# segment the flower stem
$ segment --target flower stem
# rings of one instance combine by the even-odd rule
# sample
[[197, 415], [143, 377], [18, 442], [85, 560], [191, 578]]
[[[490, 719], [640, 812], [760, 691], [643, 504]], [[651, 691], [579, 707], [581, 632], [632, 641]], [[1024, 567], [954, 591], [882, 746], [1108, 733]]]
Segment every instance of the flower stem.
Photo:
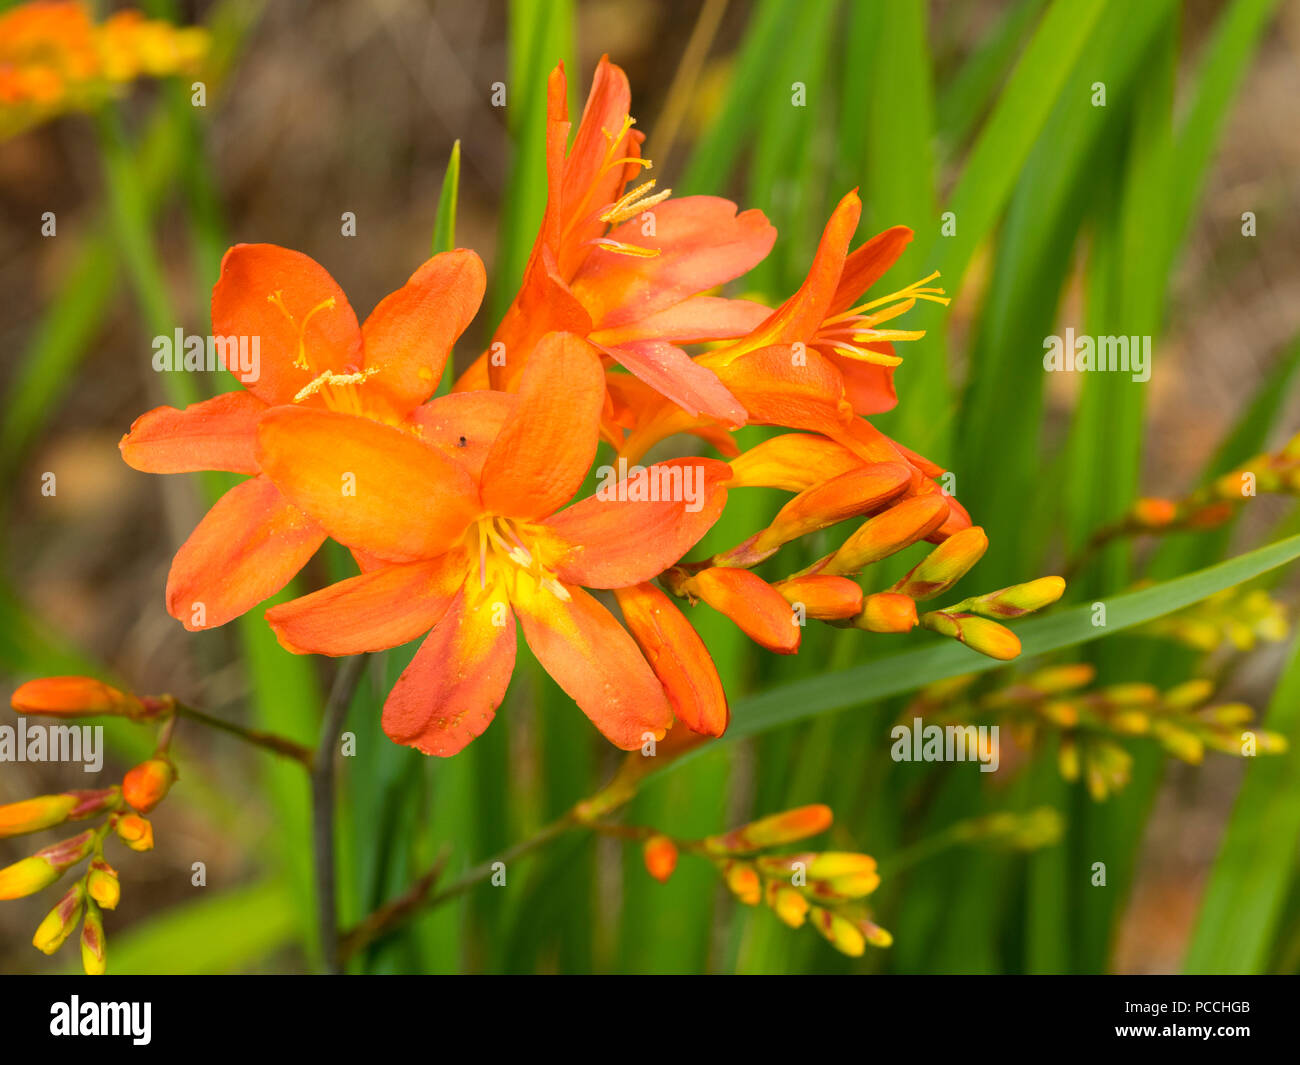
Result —
[[324, 712], [319, 743], [314, 755], [307, 760], [311, 775], [312, 813], [318, 930], [324, 967], [328, 973], [337, 974], [343, 970], [337, 917], [334, 815], [335, 783], [335, 754], [339, 736], [349, 707], [363, 673], [367, 655], [356, 655], [344, 660], [337, 671]]
[[249, 729], [213, 716], [189, 706], [178, 702], [175, 706], [176, 715], [227, 733], [278, 755], [290, 758], [309, 768], [313, 765], [313, 752], [308, 748], [289, 739], [270, 733]]

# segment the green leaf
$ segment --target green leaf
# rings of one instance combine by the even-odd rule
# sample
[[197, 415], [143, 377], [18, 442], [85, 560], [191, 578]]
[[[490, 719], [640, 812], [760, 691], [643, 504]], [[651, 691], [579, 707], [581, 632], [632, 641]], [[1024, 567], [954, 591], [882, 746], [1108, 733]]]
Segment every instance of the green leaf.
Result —
[[432, 254], [453, 250], [456, 246], [455, 233], [460, 173], [461, 143], [458, 138], [453, 144], [440, 193], [432, 241]]
[[1274, 692], [1263, 724], [1287, 737], [1290, 748], [1280, 755], [1266, 755], [1251, 759], [1204, 896], [1184, 967], [1187, 973], [1260, 973], [1266, 964], [1282, 908], [1295, 873], [1294, 841], [1300, 834], [1300, 641], [1292, 647], [1288, 666]]

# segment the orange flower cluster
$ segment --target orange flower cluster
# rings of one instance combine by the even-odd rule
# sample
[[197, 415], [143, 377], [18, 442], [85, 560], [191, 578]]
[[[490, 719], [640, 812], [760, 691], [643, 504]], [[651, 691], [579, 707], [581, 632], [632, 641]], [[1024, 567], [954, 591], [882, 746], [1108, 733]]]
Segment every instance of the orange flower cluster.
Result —
[[[915, 603], [945, 593], [984, 553], [985, 536], [935, 480], [941, 469], [881, 434], [866, 418], [894, 406], [895, 343], [921, 335], [896, 328], [896, 319], [919, 301], [948, 302], [930, 278], [873, 300], [863, 295], [899, 257], [911, 233], [898, 226], [849, 251], [861, 206], [852, 192], [834, 209], [804, 285], [777, 309], [714, 294], [765, 257], [776, 235], [762, 214], [709, 195], [677, 198], [638, 177], [650, 167], [631, 117], [627, 78], [603, 59], [571, 143], [563, 68], [549, 78], [548, 205], [519, 291], [486, 349], [447, 395], [433, 398], [454, 344], [476, 316], [487, 283], [480, 257], [466, 249], [433, 256], [360, 323], [340, 287], [321, 266], [300, 253], [269, 245], [238, 245], [227, 253], [211, 300], [214, 336], [260, 338], [260, 370], [241, 375], [243, 388], [182, 410], [161, 407], [138, 418], [120, 444], [126, 462], [149, 473], [228, 470], [248, 477], [219, 500], [176, 555], [167, 584], [167, 609], [192, 630], [221, 626], [283, 588], [329, 537], [351, 549], [360, 575], [270, 609], [266, 617], [286, 650], [347, 656], [425, 640], [384, 705], [383, 728], [397, 742], [443, 757], [460, 751], [490, 724], [512, 675], [519, 629], [535, 656], [610, 742], [628, 751], [663, 736], [675, 719], [699, 734], [720, 735], [728, 723], [727, 703], [709, 652], [670, 596], [710, 603], [772, 651], [795, 652], [806, 617], [878, 632], [900, 632], [920, 624], [1002, 659], [1018, 654], [1018, 640], [998, 622], [1051, 603], [1064, 585], [1051, 577], [918, 616]], [[721, 516], [730, 490], [760, 484], [796, 493], [772, 523], [733, 550], [700, 563], [682, 561]], [[866, 521], [841, 548], [807, 569], [771, 584], [751, 570], [794, 539], [855, 517]], [[851, 576], [921, 539], [938, 545], [909, 575], [887, 590], [866, 595]], [[675, 434], [692, 434], [732, 461], [700, 456], [635, 465], [651, 448]], [[602, 441], [611, 448], [620, 474], [575, 503]], [[742, 424], [792, 430], [740, 454], [731, 433]], [[621, 622], [592, 591], [611, 594]]]
[[177, 28], [164, 21], [144, 18], [138, 11], [119, 11], [97, 26], [84, 4], [73, 2], [38, 2], [19, 5], [0, 16], [0, 137], [10, 136], [42, 121], [68, 111], [92, 109], [109, 99], [121, 86], [142, 76], [161, 77], [195, 70], [208, 49], [208, 34], [200, 28]]
[[879, 947], [891, 946], [892, 936], [872, 921], [862, 901], [881, 883], [875, 860], [868, 855], [848, 852], [806, 852], [776, 854], [769, 851], [820, 834], [829, 828], [834, 817], [829, 807], [817, 804], [782, 812], [719, 835], [693, 841], [675, 840], [657, 832], [646, 837], [643, 853], [647, 871], [660, 882], [666, 882], [675, 869], [679, 852], [684, 851], [709, 859], [737, 900], [752, 907], [764, 903], [787, 925], [795, 929], [808, 921], [841, 953], [860, 957], [868, 944]]
[[[84, 873], [40, 923], [32, 944], [48, 955], [58, 950], [81, 922], [81, 956], [86, 974], [98, 975], [106, 972], [106, 948], [101, 910], [115, 910], [121, 894], [117, 871], [104, 858], [105, 839], [112, 833], [131, 850], [141, 852], [153, 849], [153, 825], [144, 816], [163, 800], [176, 778], [175, 768], [166, 754], [164, 739], [155, 755], [128, 771], [120, 785], [104, 789], [71, 791], [28, 799], [0, 806], [0, 839], [41, 831], [71, 822], [102, 818], [98, 825], [40, 850], [0, 870], [0, 901], [30, 896], [54, 884], [66, 871], [88, 859]], [[59, 717], [111, 715], [141, 720], [168, 715], [169, 707], [163, 702], [130, 696], [88, 677], [58, 677], [27, 682], [15, 692], [11, 705], [21, 713]]]

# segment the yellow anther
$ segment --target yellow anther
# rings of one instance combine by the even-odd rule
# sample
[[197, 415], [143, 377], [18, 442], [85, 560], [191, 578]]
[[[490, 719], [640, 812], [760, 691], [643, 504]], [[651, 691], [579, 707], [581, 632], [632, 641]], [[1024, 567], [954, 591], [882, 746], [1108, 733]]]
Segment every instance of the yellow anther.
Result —
[[630, 244], [608, 238], [598, 238], [592, 242], [613, 253], [645, 258], [657, 257], [660, 253], [660, 249]]
[[363, 371], [345, 374], [338, 374], [328, 370], [324, 371], [296, 393], [293, 399], [295, 403], [302, 401], [326, 387], [346, 386], [360, 383], [379, 372], [380, 367], [372, 367]]

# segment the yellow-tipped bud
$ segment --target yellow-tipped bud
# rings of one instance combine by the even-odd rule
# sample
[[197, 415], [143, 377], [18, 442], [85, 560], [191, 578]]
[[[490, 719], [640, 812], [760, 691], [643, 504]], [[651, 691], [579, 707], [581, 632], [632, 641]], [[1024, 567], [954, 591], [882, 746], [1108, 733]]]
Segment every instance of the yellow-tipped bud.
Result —
[[154, 844], [152, 825], [147, 819], [135, 814], [126, 814], [116, 819], [114, 823], [114, 830], [130, 849], [139, 852], [151, 850]]
[[980, 526], [971, 526], [954, 533], [942, 542], [893, 587], [892, 591], [907, 595], [916, 600], [930, 599], [948, 590], [978, 562], [988, 548], [988, 537]]
[[177, 776], [174, 766], [166, 757], [154, 757], [132, 768], [123, 778], [122, 793], [128, 804], [141, 813], [148, 813], [165, 797]]
[[92, 901], [87, 900], [86, 911], [81, 934], [81, 952], [83, 968], [87, 975], [103, 975], [107, 968], [106, 947], [101, 913], [97, 905]]
[[900, 462], [881, 462], [856, 468], [807, 489], [786, 504], [768, 527], [760, 533], [754, 546], [761, 558], [793, 539], [853, 517], [869, 513], [905, 491], [911, 480], [911, 468]]
[[973, 613], [991, 618], [1015, 618], [1034, 612], [1054, 603], [1063, 595], [1067, 584], [1060, 576], [1048, 576], [965, 600], [947, 609], [951, 612]]
[[86, 857], [93, 845], [94, 833], [88, 832], [45, 848], [33, 855], [0, 870], [0, 900], [15, 899], [36, 893], [55, 882], [66, 869]]
[[762, 897], [762, 887], [760, 877], [752, 865], [741, 862], [728, 862], [724, 870], [724, 878], [728, 887], [740, 902], [751, 906], [759, 904]]
[[41, 922], [33, 938], [33, 945], [47, 955], [55, 953], [69, 937], [75, 929], [80, 918], [85, 896], [84, 886], [79, 882], [71, 888]]
[[792, 928], [799, 928], [805, 921], [810, 905], [807, 899], [798, 891], [774, 881], [768, 881], [765, 891], [765, 901], [782, 922]]
[[42, 830], [70, 820], [80, 820], [110, 808], [117, 803], [119, 789], [115, 788], [73, 791], [25, 800], [0, 807], [0, 839]]
[[852, 922], [829, 910], [818, 907], [811, 907], [812, 924], [834, 948], [844, 954], [854, 957], [860, 956], [865, 952], [866, 938], [862, 930]]
[[91, 861], [86, 884], [89, 895], [102, 909], [115, 910], [120, 900], [121, 890], [117, 872], [103, 858], [96, 858]]
[[973, 615], [943, 611], [926, 613], [920, 619], [923, 626], [941, 634], [958, 640], [978, 652], [999, 660], [1009, 660], [1018, 656], [1021, 649], [1020, 639], [1012, 632], [996, 622]]
[[934, 494], [907, 498], [867, 521], [852, 534], [840, 549], [816, 567], [816, 571], [830, 575], [853, 575], [868, 565], [890, 556], [931, 534], [947, 520], [951, 511], [943, 495]]
[[866, 918], [857, 920], [857, 925], [870, 945], [880, 948], [889, 948], [893, 942], [893, 937], [891, 933]]

